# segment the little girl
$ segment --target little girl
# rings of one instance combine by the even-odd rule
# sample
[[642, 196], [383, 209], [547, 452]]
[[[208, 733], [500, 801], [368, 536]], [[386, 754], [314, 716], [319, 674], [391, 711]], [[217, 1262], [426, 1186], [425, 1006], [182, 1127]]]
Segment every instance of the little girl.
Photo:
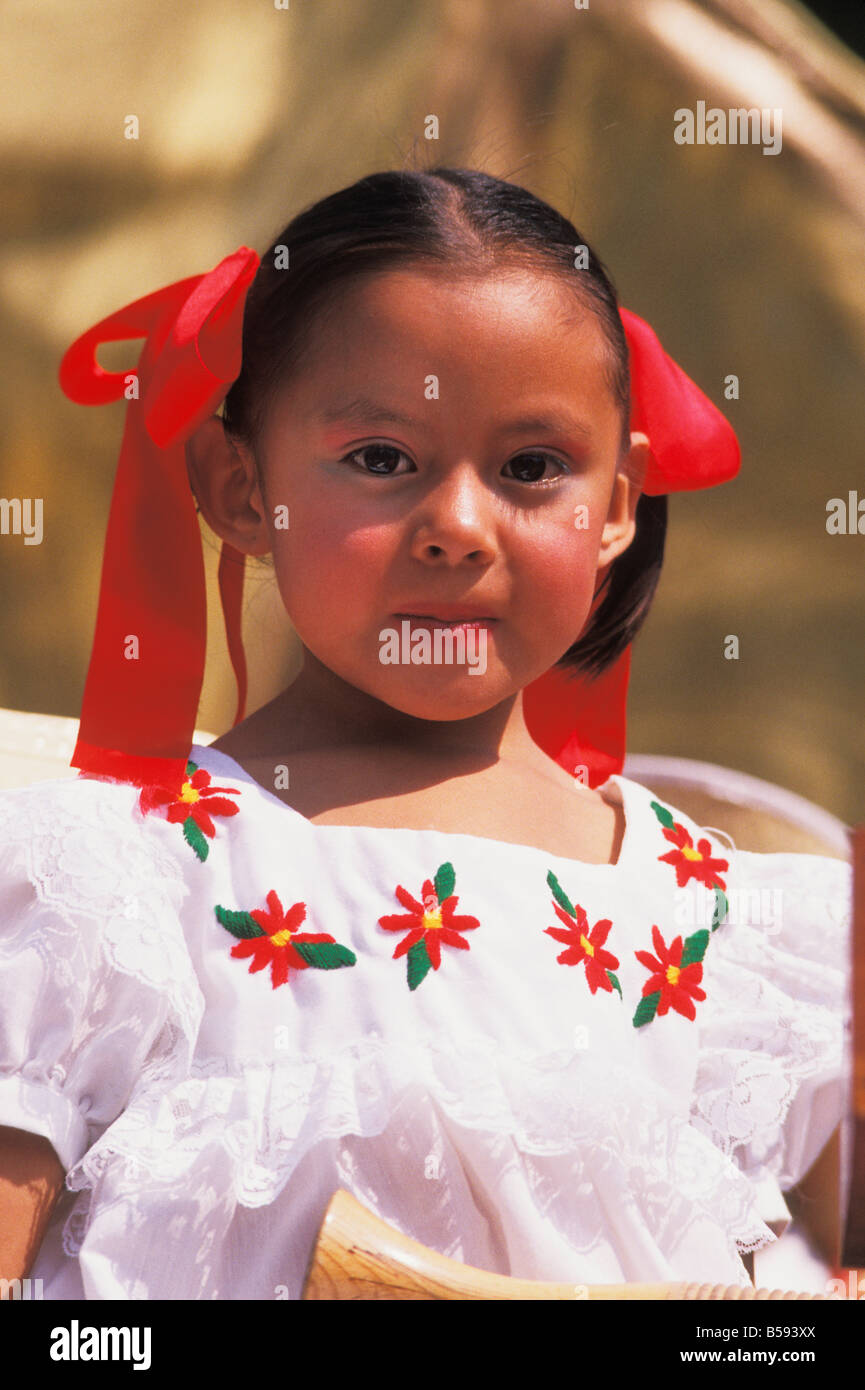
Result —
[[[0, 1124], [6, 1125], [5, 1176], [41, 1162], [47, 1190], [66, 1182], [52, 1211], [15, 1215], [7, 1248], [52, 1299], [296, 1299], [326, 1203], [340, 1186], [406, 1234], [464, 1263], [523, 1278], [593, 1284], [682, 1279], [748, 1285], [741, 1254], [768, 1242], [787, 1212], [780, 1195], [802, 1177], [842, 1115], [850, 868], [834, 859], [737, 851], [621, 772], [627, 656], [659, 577], [669, 491], [723, 481], [739, 464], [733, 432], [637, 318], [622, 310], [600, 261], [572, 224], [524, 189], [472, 170], [375, 174], [305, 210], [275, 239], [250, 286], [249, 252], [121, 311], [103, 337], [151, 333], [137, 373], [127, 377], [126, 480], [112, 507], [97, 633], [74, 765], [88, 775], [0, 795]], [[189, 742], [204, 657], [199, 546], [187, 544], [192, 497], [223, 544], [222, 593], [243, 700], [237, 559], [268, 555], [305, 661], [293, 685], [208, 747]], [[90, 355], [93, 401], [119, 394]], [[160, 608], [160, 640], [152, 640], [138, 581]], [[746, 904], [770, 900], [772, 921], [750, 920]]]

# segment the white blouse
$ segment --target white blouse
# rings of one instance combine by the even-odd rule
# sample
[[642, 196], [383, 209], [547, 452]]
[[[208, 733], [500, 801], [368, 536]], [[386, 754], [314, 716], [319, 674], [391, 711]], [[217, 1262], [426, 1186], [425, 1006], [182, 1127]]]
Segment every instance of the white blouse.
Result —
[[623, 806], [627, 829], [616, 865], [585, 864], [529, 846], [446, 832], [314, 825], [266, 790], [227, 755], [193, 744], [184, 794], [142, 801], [129, 784], [80, 777], [0, 792], [0, 1122], [48, 1137], [68, 1176], [32, 1274], [48, 1299], [297, 1299], [316, 1231], [332, 1193], [341, 1186], [405, 1234], [470, 1265], [522, 1278], [588, 1283], [685, 1279], [748, 1285], [740, 1254], [775, 1239], [767, 1222], [787, 1212], [779, 1195], [806, 1172], [841, 1118], [849, 1073], [850, 865], [824, 857], [736, 851], [632, 780], [613, 776], [602, 791]]

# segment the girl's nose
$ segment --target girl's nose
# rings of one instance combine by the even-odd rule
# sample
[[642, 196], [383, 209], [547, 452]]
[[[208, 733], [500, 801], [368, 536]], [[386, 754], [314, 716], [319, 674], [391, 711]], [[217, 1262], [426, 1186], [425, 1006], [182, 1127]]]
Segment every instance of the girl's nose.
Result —
[[429, 493], [412, 518], [413, 528], [411, 547], [413, 556], [427, 561], [436, 560], [457, 564], [467, 559], [475, 563], [489, 563], [494, 558], [496, 546], [495, 533], [494, 500], [473, 469], [468, 467], [455, 473]]

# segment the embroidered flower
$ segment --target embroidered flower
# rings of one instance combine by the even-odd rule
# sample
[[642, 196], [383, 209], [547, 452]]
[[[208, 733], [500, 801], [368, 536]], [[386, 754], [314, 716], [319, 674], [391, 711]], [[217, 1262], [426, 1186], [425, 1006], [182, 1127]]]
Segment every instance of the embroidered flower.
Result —
[[658, 926], [652, 925], [652, 936], [656, 957], [645, 951], [635, 951], [637, 960], [652, 972], [643, 987], [641, 1000], [634, 1015], [633, 1024], [638, 1027], [650, 1022], [656, 1015], [663, 1016], [671, 1008], [692, 1022], [696, 1016], [694, 1001], [703, 1001], [707, 994], [699, 987], [703, 970], [701, 962], [709, 939], [709, 932], [703, 929], [688, 937], [684, 943], [679, 936], [667, 947]]
[[676, 847], [658, 858], [660, 862], [668, 863], [675, 868], [677, 884], [681, 889], [694, 879], [715, 892], [716, 906], [711, 925], [713, 931], [726, 916], [728, 909], [724, 882], [719, 873], [729, 870], [729, 861], [712, 858], [712, 843], [706, 838], [699, 839], [695, 847], [691, 836], [685, 827], [675, 820], [670, 810], [656, 801], [652, 801], [651, 806], [662, 825], [664, 837]]
[[622, 998], [621, 986], [613, 970], [619, 966], [619, 959], [602, 948], [613, 925], [610, 919], [599, 920], [590, 931], [586, 912], [580, 905], [571, 903], [554, 874], [550, 871], [546, 877], [553, 894], [553, 908], [566, 929], [546, 927], [545, 932], [569, 948], [557, 955], [558, 963], [568, 965], [585, 964], [585, 978], [593, 995], [599, 988], [611, 993], [615, 987]]
[[719, 875], [721, 870], [728, 870], [728, 861], [711, 858], [711, 842], [704, 838], [699, 840], [696, 849], [688, 831], [681, 824], [676, 823], [672, 829], [664, 829], [664, 836], [675, 845], [675, 849], [659, 857], [660, 862], [667, 862], [675, 867], [678, 885], [684, 888], [691, 878], [697, 879], [708, 887], [717, 886], [726, 887]]
[[239, 807], [227, 799], [226, 794], [240, 795], [239, 789], [211, 785], [211, 775], [190, 760], [186, 763], [186, 776], [179, 791], [155, 784], [143, 788], [138, 800], [143, 815], [161, 806], [166, 806], [166, 818], [169, 822], [182, 824], [184, 837], [202, 862], [207, 859], [209, 848], [205, 836], [214, 839], [215, 829], [212, 816], [231, 816], [237, 814]]
[[459, 898], [453, 895], [455, 872], [450, 862], [439, 867], [434, 880], [424, 880], [421, 892], [421, 902], [417, 901], [399, 884], [394, 891], [398, 901], [409, 910], [407, 914], [386, 915], [379, 919], [379, 925], [388, 931], [408, 931], [394, 951], [393, 959], [407, 955], [407, 980], [410, 990], [416, 989], [431, 968], [439, 970], [441, 956], [441, 943], [467, 950], [470, 944], [458, 934], [463, 931], [477, 928], [481, 923], [474, 917], [454, 914]]
[[300, 933], [296, 930], [306, 918], [306, 905], [298, 901], [285, 912], [275, 890], [267, 894], [267, 910], [233, 911], [217, 905], [215, 911], [218, 920], [238, 941], [229, 954], [236, 958], [253, 957], [248, 973], [255, 973], [270, 965], [273, 989], [287, 981], [290, 969], [303, 970], [308, 968], [331, 969], [356, 965], [356, 955], [327, 934]]

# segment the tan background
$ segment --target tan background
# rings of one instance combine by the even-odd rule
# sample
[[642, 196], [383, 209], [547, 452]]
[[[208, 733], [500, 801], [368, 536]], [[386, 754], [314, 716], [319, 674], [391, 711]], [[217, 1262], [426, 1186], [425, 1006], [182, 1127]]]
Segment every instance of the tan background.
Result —
[[[75, 336], [120, 305], [175, 279], [207, 270], [241, 242], [260, 250], [301, 207], [368, 172], [405, 163], [473, 165], [524, 184], [568, 214], [608, 263], [625, 305], [650, 320], [667, 348], [729, 415], [743, 444], [743, 473], [722, 489], [673, 497], [665, 572], [653, 613], [635, 648], [628, 748], [716, 761], [787, 785], [851, 821], [865, 819], [863, 709], [865, 537], [826, 534], [826, 501], [856, 488], [865, 499], [865, 259], [864, 66], [796, 5], [715, 0], [606, 0], [580, 12], [567, 0], [292, 0], [287, 11], [263, 0], [217, 0], [185, 7], [173, 0], [77, 1], [20, 0], [4, 5], [0, 71], [0, 149], [5, 195], [0, 206], [1, 496], [43, 497], [45, 537], [40, 547], [0, 534], [0, 707], [77, 716], [84, 684], [123, 407], [81, 408], [64, 399], [55, 380], [59, 358]], [[248, 570], [247, 638], [253, 710], [283, 686], [297, 665], [291, 632], [267, 569]], [[675, 109], [709, 104], [783, 107], [784, 148], [775, 158], [755, 147], [677, 146], [672, 139]], [[219, 734], [233, 718], [234, 693], [215, 602], [216, 540], [207, 533], [213, 619], [199, 726]], [[741, 400], [723, 402], [723, 379], [733, 371], [741, 378]], [[136, 349], [101, 355], [107, 368], [133, 364]], [[740, 661], [724, 660], [724, 637], [739, 635]], [[424, 118], [439, 116], [440, 141], [423, 140]], [[139, 141], [122, 136], [128, 114], [140, 118]]]

